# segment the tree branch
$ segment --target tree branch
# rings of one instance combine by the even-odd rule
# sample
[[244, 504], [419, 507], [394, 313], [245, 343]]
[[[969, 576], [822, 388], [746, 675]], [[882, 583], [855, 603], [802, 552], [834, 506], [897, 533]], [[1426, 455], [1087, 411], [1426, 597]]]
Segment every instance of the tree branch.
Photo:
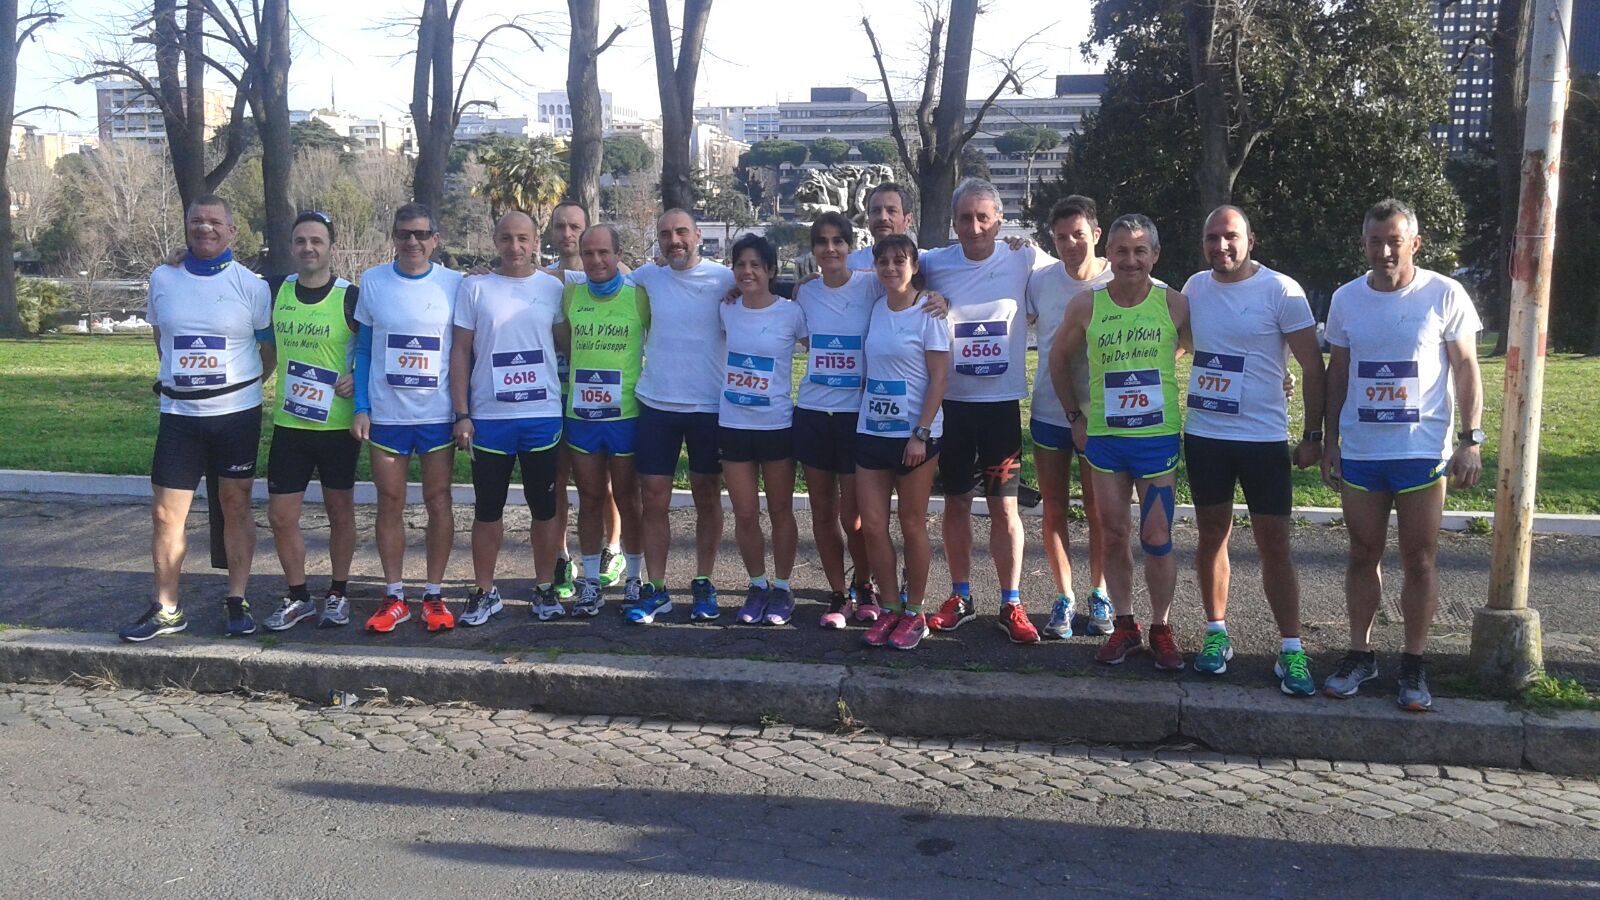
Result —
[[935, 95], [935, 86], [939, 78], [941, 45], [944, 31], [944, 21], [934, 14], [930, 28], [930, 45], [924, 74], [922, 95], [918, 104], [916, 117], [922, 148], [932, 148], [936, 142], [932, 124], [932, 112]]
[[590, 58], [594, 59], [610, 47], [613, 43], [625, 30], [624, 26], [620, 25], [616, 25], [610, 36], [590, 53]]
[[37, 20], [28, 25], [17, 38], [16, 45], [19, 49], [27, 41], [41, 28], [59, 21], [63, 18], [62, 14], [51, 11], [32, 14], [18, 18], [19, 23], [27, 19], [37, 17]]
[[[224, 154], [215, 167], [203, 177], [208, 191], [216, 190], [241, 157], [246, 147], [245, 135], [242, 126], [244, 106], [248, 102], [250, 91], [246, 85], [237, 91], [234, 101], [227, 130]], [[252, 70], [247, 69], [244, 76], [253, 81], [254, 75]]]
[[964, 147], [976, 134], [980, 129], [985, 116], [1007, 84], [1011, 85], [1016, 93], [1022, 93], [1023, 86], [1021, 81], [1014, 72], [1008, 68], [1006, 74], [994, 88], [975, 114], [974, 119], [961, 138], [960, 146]]
[[543, 50], [543, 46], [530, 29], [515, 21], [499, 23], [486, 31], [477, 41], [467, 64], [459, 76], [455, 94], [455, 101], [452, 107], [453, 117], [457, 123], [465, 108], [462, 104], [466, 82], [478, 62], [482, 49], [490, 37], [499, 31], [508, 29], [517, 31], [527, 37], [536, 49]]
[[869, 39], [885, 93], [889, 114], [891, 133], [907, 171], [914, 171], [915, 167], [905, 138], [897, 104], [894, 98], [879, 44], [868, 19], [864, 16], [861, 21]]
[[119, 61], [103, 60], [94, 60], [92, 64], [102, 68], [74, 78], [74, 84], [83, 84], [93, 80], [110, 77], [121, 77], [135, 82], [141, 87], [143, 94], [154, 101], [165, 117], [181, 117], [182, 110], [175, 112], [168, 104], [158, 88], [148, 77], [130, 65]]

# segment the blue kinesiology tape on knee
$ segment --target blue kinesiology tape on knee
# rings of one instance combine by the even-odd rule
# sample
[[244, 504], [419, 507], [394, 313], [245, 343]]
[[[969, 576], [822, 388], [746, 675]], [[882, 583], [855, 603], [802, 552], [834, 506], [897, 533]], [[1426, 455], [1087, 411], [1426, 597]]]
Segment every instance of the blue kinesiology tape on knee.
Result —
[[[1149, 488], [1141, 505], [1141, 547], [1146, 554], [1159, 557], [1170, 553], [1173, 546], [1171, 530], [1175, 508], [1174, 488], [1170, 486], [1156, 485]], [[1165, 513], [1168, 531], [1168, 537], [1165, 543], [1160, 545], [1152, 545], [1143, 539], [1144, 526], [1153, 507], [1156, 503], [1160, 504]]]

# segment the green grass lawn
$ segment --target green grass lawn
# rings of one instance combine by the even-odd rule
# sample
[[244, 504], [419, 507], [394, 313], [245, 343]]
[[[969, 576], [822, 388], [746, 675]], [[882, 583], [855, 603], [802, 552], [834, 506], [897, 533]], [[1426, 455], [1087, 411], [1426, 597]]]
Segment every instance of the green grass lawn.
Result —
[[[149, 336], [65, 336], [0, 343], [0, 467], [119, 474], [147, 474], [155, 437], [158, 403], [149, 387], [157, 366]], [[1600, 359], [1561, 354], [1551, 356], [1547, 370], [1538, 498], [1540, 511], [1600, 514], [1600, 389]], [[1485, 426], [1490, 435], [1485, 448], [1486, 483], [1472, 490], [1450, 494], [1448, 505], [1454, 509], [1492, 509], [1504, 362], [1492, 358], [1482, 362], [1486, 399]], [[1301, 505], [1338, 506], [1338, 498], [1310, 471], [1296, 473], [1296, 503]], [[470, 481], [466, 456], [458, 454], [456, 480]], [[1291, 413], [1293, 431], [1300, 431], [1298, 397]], [[1030, 445], [1023, 478], [1034, 482]], [[1181, 360], [1178, 371], [1180, 381], [1187, 381], [1187, 360]], [[1187, 486], [1180, 476], [1179, 501], [1187, 499]], [[359, 477], [368, 478], [368, 465], [363, 457]], [[679, 481], [686, 486], [684, 463], [680, 462]], [[265, 472], [266, 442], [259, 458]], [[1036, 360], [1029, 354], [1030, 379]], [[796, 357], [797, 380], [803, 358]]]

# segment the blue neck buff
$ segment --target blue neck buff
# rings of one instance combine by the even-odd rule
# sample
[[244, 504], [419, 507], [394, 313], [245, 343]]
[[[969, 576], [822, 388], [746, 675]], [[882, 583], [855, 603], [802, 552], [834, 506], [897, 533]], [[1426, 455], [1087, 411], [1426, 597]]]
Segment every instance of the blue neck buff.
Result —
[[192, 251], [186, 251], [184, 258], [184, 266], [187, 271], [198, 276], [210, 276], [218, 274], [229, 266], [234, 259], [230, 247], [213, 259], [201, 259], [195, 256]]
[[620, 271], [611, 278], [604, 282], [597, 283], [590, 281], [590, 292], [596, 296], [605, 297], [616, 295], [623, 283], [623, 275]]
[[417, 274], [408, 274], [401, 270], [396, 261], [392, 265], [394, 273], [403, 278], [411, 280], [419, 280], [426, 277], [431, 273], [432, 267], [431, 261], [429, 267], [422, 272]]

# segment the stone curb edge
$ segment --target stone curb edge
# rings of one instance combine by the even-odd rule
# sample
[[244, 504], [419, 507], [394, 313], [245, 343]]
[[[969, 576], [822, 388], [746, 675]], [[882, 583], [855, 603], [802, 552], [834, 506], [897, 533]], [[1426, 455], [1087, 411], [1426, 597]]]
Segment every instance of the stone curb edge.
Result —
[[818, 728], [856, 725], [890, 735], [956, 737], [986, 736], [1032, 742], [1079, 741], [1125, 745], [1191, 740], [1223, 754], [1534, 769], [1557, 774], [1600, 774], [1600, 712], [1570, 711], [1547, 715], [1515, 710], [1500, 702], [1448, 699], [1426, 716], [1399, 711], [1387, 698], [1295, 699], [1264, 688], [937, 670], [915, 671], [802, 663], [575, 653], [544, 661], [516, 658], [489, 660], [484, 653], [421, 648], [323, 647], [308, 651], [244, 643], [183, 639], [142, 646], [126, 645], [111, 635], [18, 629], [0, 632], [0, 683], [45, 683], [100, 678], [132, 689], [279, 692], [320, 703], [333, 691], [386, 690], [389, 698], [435, 703], [466, 700], [491, 708], [533, 708], [552, 713], [637, 716], [738, 724], [773, 721]]
[[[0, 469], [0, 494], [56, 494], [137, 499], [150, 498], [149, 477], [134, 475], [116, 475]], [[1600, 536], [1600, 515], [1535, 513], [1533, 533], [1578, 536]], [[1440, 525], [1443, 531], [1467, 531], [1474, 520], [1494, 521], [1494, 511], [1445, 511]], [[1294, 507], [1291, 516], [1320, 526], [1342, 521], [1342, 509], [1328, 507]], [[364, 505], [376, 504], [376, 490], [371, 482], [356, 482], [355, 502]], [[470, 506], [474, 496], [471, 485], [460, 484], [453, 486], [453, 503]], [[692, 495], [686, 490], [673, 490], [673, 508], [693, 507]], [[521, 484], [510, 485], [507, 503], [514, 507], [524, 504]], [[252, 490], [255, 501], [265, 501], [268, 497], [265, 479], [257, 479]], [[320, 483], [309, 484], [305, 498], [309, 502], [322, 502]], [[407, 503], [422, 503], [419, 483], [409, 483]], [[1178, 505], [1175, 515], [1179, 520], [1194, 518], [1193, 505]], [[795, 496], [795, 509], [810, 510], [809, 496], [799, 492]], [[929, 512], [942, 513], [945, 498], [934, 496], [929, 501]], [[982, 498], [974, 498], [974, 512], [987, 515], [987, 502]], [[1024, 516], [1042, 516], [1042, 506], [1021, 509]], [[1248, 516], [1247, 505], [1235, 505], [1235, 516]], [[569, 488], [569, 501], [577, 503], [576, 489]], [[725, 491], [722, 497], [724, 508], [732, 509]], [[1391, 513], [1391, 526], [1397, 519]]]

